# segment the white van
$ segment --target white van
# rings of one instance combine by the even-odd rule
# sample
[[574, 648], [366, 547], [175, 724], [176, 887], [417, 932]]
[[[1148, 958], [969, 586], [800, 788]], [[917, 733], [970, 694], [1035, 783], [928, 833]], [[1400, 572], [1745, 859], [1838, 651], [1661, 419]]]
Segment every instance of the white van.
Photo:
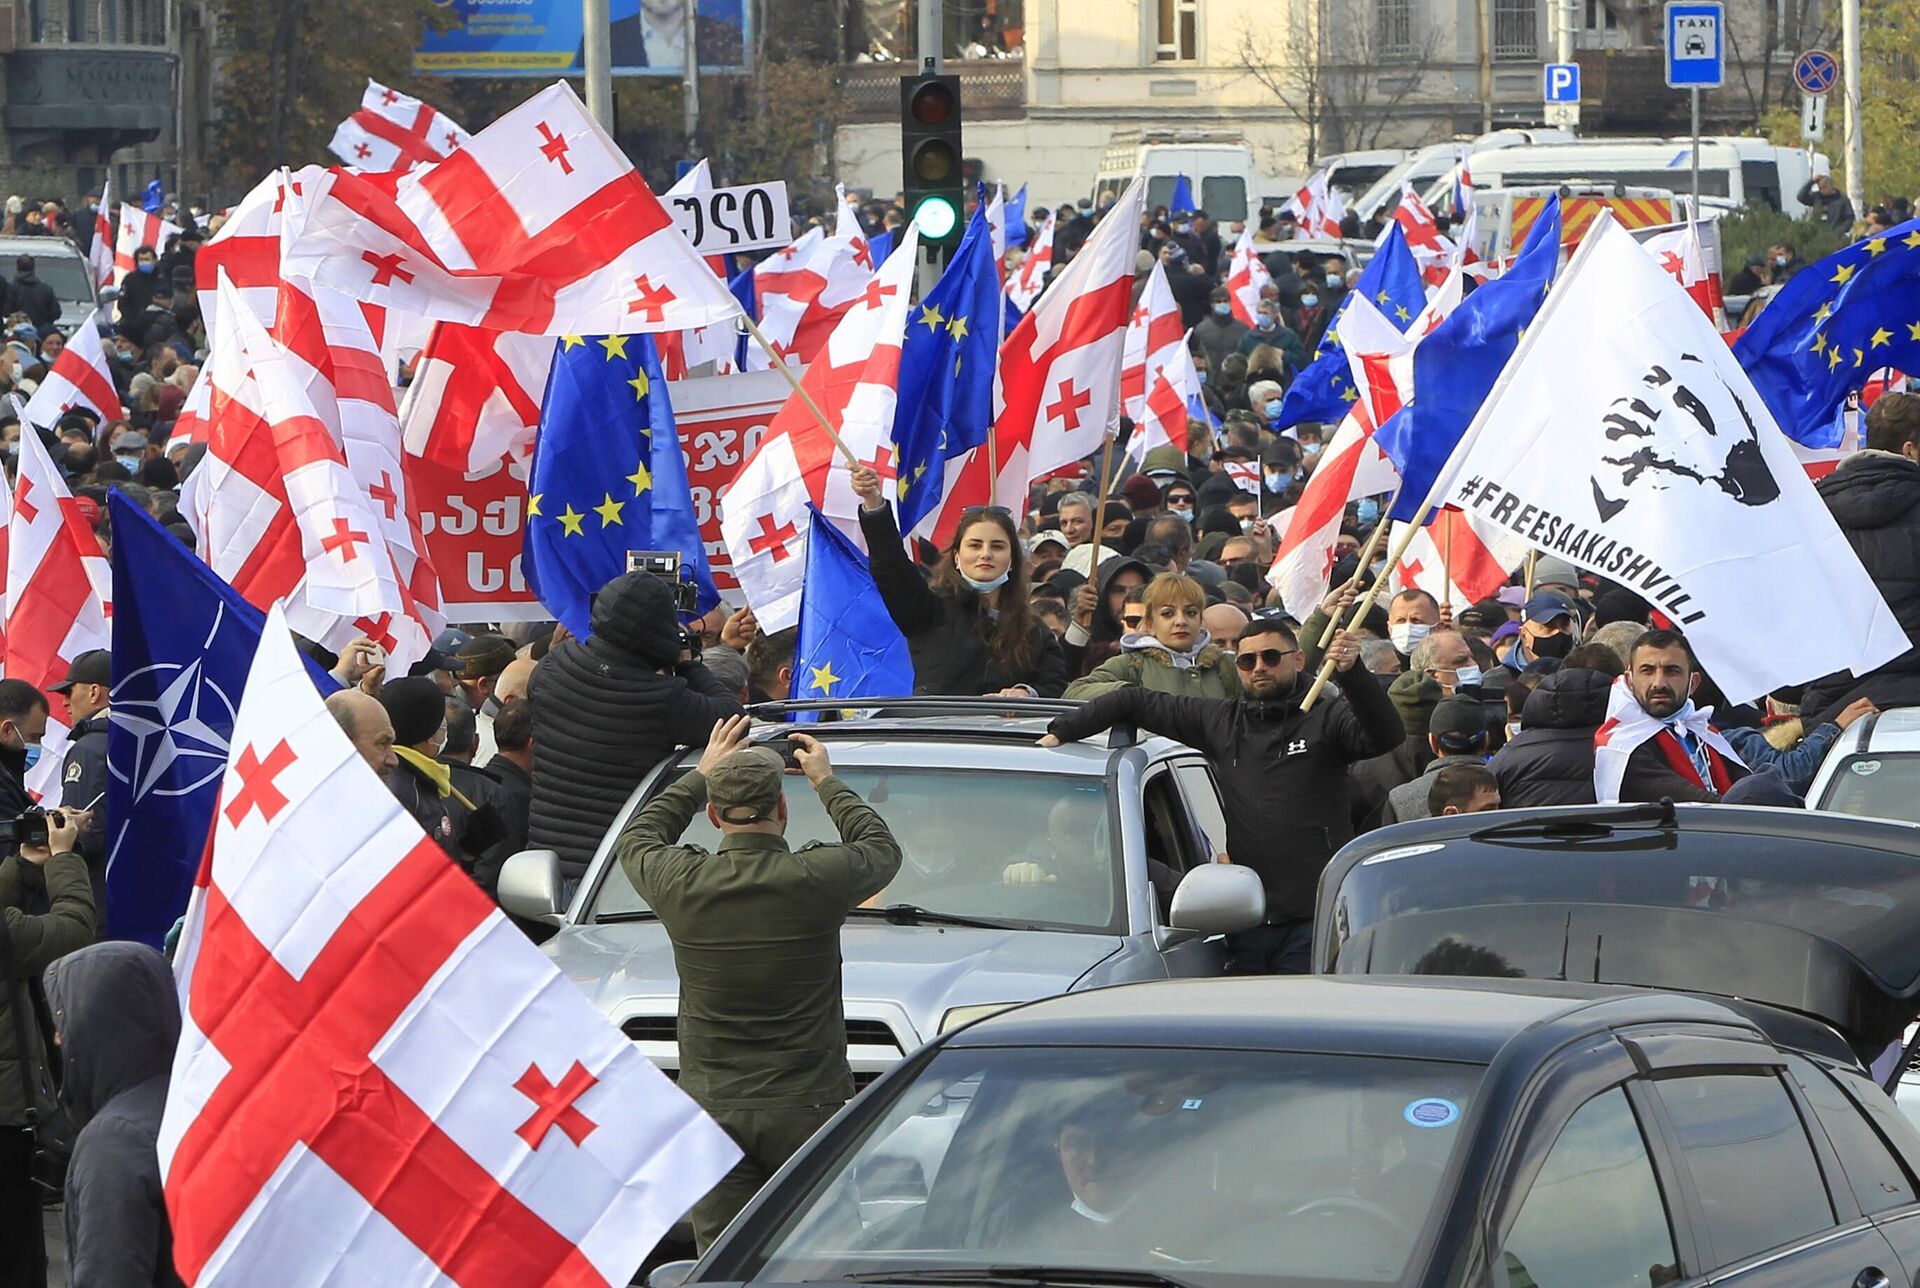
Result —
[[1463, 139], [1427, 146], [1408, 154], [1401, 163], [1380, 176], [1350, 207], [1363, 222], [1390, 211], [1397, 205], [1403, 181], [1421, 193], [1441, 177], [1451, 177], [1463, 156], [1482, 152], [1573, 139], [1572, 135], [1562, 130], [1538, 129], [1507, 129], [1494, 131], [1469, 140]]
[[1250, 204], [1260, 190], [1252, 147], [1239, 135], [1193, 131], [1161, 130], [1116, 131], [1103, 154], [1092, 196], [1097, 207], [1107, 193], [1117, 197], [1137, 172], [1147, 177], [1147, 209], [1169, 204], [1178, 177], [1186, 176], [1197, 204], [1216, 222], [1246, 220], [1250, 214]]
[[[1691, 193], [1692, 146], [1689, 138], [1595, 140], [1577, 143], [1533, 146], [1472, 154], [1470, 169], [1476, 190], [1581, 182], [1670, 189], [1682, 195]], [[1830, 171], [1826, 156], [1799, 148], [1775, 145], [1763, 138], [1703, 137], [1700, 154], [1700, 191], [1704, 213], [1735, 210], [1754, 202], [1797, 218], [1807, 212], [1796, 194], [1814, 175]], [[1429, 186], [1426, 195], [1430, 201], [1451, 189], [1451, 175]]]
[[1408, 155], [1404, 149], [1373, 149], [1335, 154], [1316, 161], [1312, 169], [1328, 171], [1328, 188], [1339, 192], [1350, 205], [1362, 193], [1366, 192], [1385, 174], [1399, 165]]

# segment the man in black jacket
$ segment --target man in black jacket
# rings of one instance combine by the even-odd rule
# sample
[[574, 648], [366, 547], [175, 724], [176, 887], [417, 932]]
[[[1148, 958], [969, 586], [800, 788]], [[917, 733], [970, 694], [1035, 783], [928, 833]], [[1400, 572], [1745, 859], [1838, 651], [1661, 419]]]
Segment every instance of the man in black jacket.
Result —
[[744, 712], [737, 698], [686, 652], [669, 585], [647, 572], [631, 572], [611, 580], [594, 595], [588, 639], [570, 639], [555, 647], [532, 673], [528, 695], [533, 707], [533, 779], [529, 845], [558, 852], [565, 875], [577, 881], [638, 782], [679, 745], [704, 745], [716, 721]]
[[85, 812], [78, 850], [87, 861], [94, 888], [96, 907], [105, 920], [105, 821], [104, 800], [107, 787], [109, 696], [111, 681], [111, 655], [107, 649], [94, 649], [75, 657], [65, 678], [50, 689], [64, 696], [68, 709], [70, 735], [61, 774], [60, 805], [69, 810]]
[[22, 254], [16, 261], [16, 272], [9, 299], [9, 311], [24, 313], [37, 329], [44, 331], [58, 323], [61, 311], [61, 304], [53, 289], [37, 277], [34, 257]]
[[22, 679], [0, 680], [0, 820], [12, 819], [34, 805], [24, 783], [24, 775], [38, 751], [46, 729], [50, 709], [47, 699], [37, 688]]
[[1326, 692], [1309, 711], [1300, 707], [1312, 676], [1303, 673], [1299, 643], [1275, 612], [1254, 617], [1242, 634], [1237, 658], [1242, 694], [1231, 701], [1174, 696], [1136, 687], [1118, 689], [1054, 719], [1040, 744], [1053, 747], [1125, 722], [1182, 741], [1206, 754], [1224, 798], [1229, 857], [1259, 872], [1267, 893], [1266, 925], [1229, 937], [1235, 973], [1305, 973], [1308, 969], [1316, 885], [1327, 860], [1353, 835], [1349, 811], [1347, 767], [1393, 748], [1405, 736], [1401, 719], [1381, 686], [1357, 661], [1358, 644], [1342, 631], [1327, 652], [1336, 660], [1337, 693]]
[[1847, 458], [1815, 486], [1847, 540], [1914, 646], [1863, 677], [1843, 672], [1822, 679], [1807, 687], [1801, 706], [1810, 727], [1835, 720], [1839, 712], [1859, 697], [1871, 697], [1880, 708], [1920, 703], [1920, 394], [1890, 393], [1880, 397], [1866, 416], [1866, 449]]

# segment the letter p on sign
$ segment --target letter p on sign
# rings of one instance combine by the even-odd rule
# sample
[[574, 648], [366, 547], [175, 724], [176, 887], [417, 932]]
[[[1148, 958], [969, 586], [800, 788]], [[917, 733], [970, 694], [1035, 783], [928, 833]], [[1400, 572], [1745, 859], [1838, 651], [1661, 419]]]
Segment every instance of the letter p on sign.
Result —
[[1549, 103], [1578, 103], [1581, 97], [1580, 86], [1580, 67], [1574, 63], [1557, 63], [1544, 66], [1544, 102]]

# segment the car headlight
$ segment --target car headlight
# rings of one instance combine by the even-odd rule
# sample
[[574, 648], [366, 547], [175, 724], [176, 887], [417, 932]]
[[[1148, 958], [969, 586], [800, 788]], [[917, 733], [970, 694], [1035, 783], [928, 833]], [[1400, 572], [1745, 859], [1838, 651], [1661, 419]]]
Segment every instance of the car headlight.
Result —
[[971, 1022], [1024, 1004], [1013, 1001], [955, 1007], [946, 1011], [940, 1022], [938, 1032], [943, 1034]]

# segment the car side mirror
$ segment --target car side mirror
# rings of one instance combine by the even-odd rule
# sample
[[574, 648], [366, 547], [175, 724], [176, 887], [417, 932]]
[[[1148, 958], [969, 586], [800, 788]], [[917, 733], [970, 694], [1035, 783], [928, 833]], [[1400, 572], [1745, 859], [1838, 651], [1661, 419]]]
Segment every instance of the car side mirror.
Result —
[[645, 1281], [648, 1288], [682, 1288], [698, 1263], [693, 1260], [679, 1260], [662, 1264], [649, 1273]]
[[559, 857], [553, 850], [527, 850], [515, 854], [506, 860], [499, 873], [497, 888], [499, 903], [506, 912], [526, 920], [553, 926], [561, 925], [564, 910], [563, 883]]
[[1262, 923], [1266, 914], [1266, 896], [1259, 875], [1250, 868], [1231, 864], [1211, 863], [1192, 869], [1183, 877], [1173, 896], [1168, 922], [1171, 929], [1204, 936], [1233, 933], [1249, 929]]

